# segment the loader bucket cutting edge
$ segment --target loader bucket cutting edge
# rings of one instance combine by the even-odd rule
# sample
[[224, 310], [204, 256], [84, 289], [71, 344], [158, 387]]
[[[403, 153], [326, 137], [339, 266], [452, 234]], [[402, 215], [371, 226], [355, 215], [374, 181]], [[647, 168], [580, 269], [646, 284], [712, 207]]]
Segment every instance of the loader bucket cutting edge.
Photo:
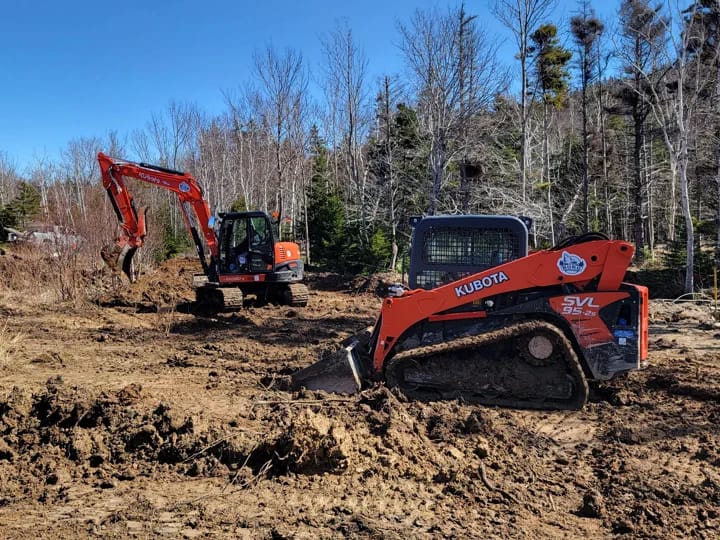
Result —
[[303, 388], [310, 390], [319, 390], [342, 394], [352, 394], [361, 390], [367, 363], [363, 359], [360, 346], [367, 344], [370, 333], [366, 331], [350, 339], [348, 345], [337, 351], [321, 359], [312, 365], [297, 372], [292, 375], [292, 387], [296, 390]]

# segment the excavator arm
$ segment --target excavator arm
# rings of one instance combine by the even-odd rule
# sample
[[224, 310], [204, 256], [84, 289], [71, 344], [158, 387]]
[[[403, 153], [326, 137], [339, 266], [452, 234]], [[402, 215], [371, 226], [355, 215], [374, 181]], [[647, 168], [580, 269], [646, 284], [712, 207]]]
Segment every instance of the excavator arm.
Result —
[[[98, 157], [103, 183], [120, 223], [121, 232], [112, 247], [103, 249], [102, 257], [111, 268], [123, 271], [132, 282], [134, 278], [132, 258], [136, 250], [142, 246], [147, 233], [145, 208], [137, 209], [132, 195], [125, 184], [124, 178], [133, 178], [173, 192], [177, 194], [185, 223], [194, 241], [205, 274], [212, 278], [215, 271], [213, 261], [217, 260], [219, 250], [217, 238], [209, 224], [211, 217], [209, 206], [198, 183], [190, 174], [143, 163], [136, 163], [112, 158], [100, 152]], [[210, 264], [206, 259], [201, 232], [211, 254]]]

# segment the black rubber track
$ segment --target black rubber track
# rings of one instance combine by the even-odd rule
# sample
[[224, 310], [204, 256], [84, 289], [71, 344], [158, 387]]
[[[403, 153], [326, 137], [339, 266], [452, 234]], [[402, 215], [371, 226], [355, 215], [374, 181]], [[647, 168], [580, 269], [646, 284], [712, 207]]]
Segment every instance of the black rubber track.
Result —
[[[448, 399], [461, 399], [467, 402], [515, 408], [557, 410], [576, 410], [582, 408], [588, 398], [588, 386], [577, 356], [570, 342], [561, 329], [543, 320], [517, 323], [502, 329], [475, 336], [461, 338], [450, 342], [408, 350], [398, 354], [386, 364], [385, 373], [388, 386], [397, 387], [409, 398], [425, 401]], [[546, 358], [536, 358], [530, 351], [533, 338], [544, 345]]]
[[280, 293], [280, 299], [282, 304], [297, 307], [304, 307], [308, 304], [309, 292], [307, 286], [301, 283], [292, 283], [283, 287]]

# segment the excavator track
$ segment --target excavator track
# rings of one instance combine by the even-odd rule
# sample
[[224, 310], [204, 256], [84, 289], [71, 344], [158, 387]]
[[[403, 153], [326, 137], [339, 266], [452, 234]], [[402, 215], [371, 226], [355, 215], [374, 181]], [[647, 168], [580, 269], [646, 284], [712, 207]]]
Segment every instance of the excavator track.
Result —
[[222, 309], [227, 311], [238, 310], [242, 309], [243, 307], [244, 296], [242, 290], [238, 288], [223, 288], [219, 289], [223, 297], [223, 304]]
[[225, 288], [221, 288], [206, 286], [196, 287], [196, 309], [202, 313], [216, 313], [224, 311], [228, 311], [239, 310], [243, 308], [244, 295], [241, 289], [232, 287]]
[[466, 337], [444, 343], [412, 349], [397, 354], [386, 364], [385, 373], [388, 386], [397, 387], [409, 398], [427, 401], [442, 399], [462, 399], [467, 402], [516, 408], [574, 410], [582, 408], [588, 398], [588, 386], [575, 350], [565, 334], [555, 325], [542, 321], [517, 322], [504, 328], [476, 336]]
[[281, 302], [282, 304], [297, 307], [304, 307], [308, 304], [309, 292], [307, 286], [301, 283], [291, 283], [282, 288], [279, 293]]

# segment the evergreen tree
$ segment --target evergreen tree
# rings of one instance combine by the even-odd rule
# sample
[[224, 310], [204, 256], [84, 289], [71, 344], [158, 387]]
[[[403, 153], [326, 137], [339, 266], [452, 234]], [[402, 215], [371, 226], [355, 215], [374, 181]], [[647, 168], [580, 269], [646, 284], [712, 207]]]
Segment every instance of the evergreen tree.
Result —
[[41, 209], [41, 199], [38, 190], [30, 183], [22, 181], [18, 185], [18, 193], [9, 203], [4, 206], [0, 205], [0, 239], [5, 240], [7, 237], [3, 227], [18, 228], [25, 228], [33, 218], [39, 214]]
[[551, 243], [555, 244], [555, 231], [553, 223], [553, 206], [550, 171], [549, 134], [549, 115], [551, 109], [561, 108], [567, 96], [569, 75], [567, 65], [572, 56], [571, 52], [561, 46], [557, 37], [557, 27], [552, 24], [543, 24], [530, 36], [535, 45], [534, 51], [535, 57], [536, 80], [543, 106], [543, 178], [547, 193], [548, 211], [550, 215], [550, 227]]
[[169, 205], [165, 204], [161, 209], [160, 214], [160, 218], [162, 229], [162, 247], [161, 251], [156, 253], [156, 258], [159, 262], [187, 252], [192, 246], [192, 240], [185, 228], [177, 230], [173, 227], [170, 217], [171, 209]]
[[244, 212], [248, 210], [246, 202], [244, 196], [239, 196], [232, 202], [230, 210], [232, 212]]
[[571, 29], [578, 52], [578, 65], [580, 73], [582, 109], [583, 179], [583, 228], [586, 233], [589, 229], [589, 155], [588, 132], [588, 89], [593, 80], [599, 60], [595, 43], [605, 29], [603, 23], [595, 17], [593, 12], [588, 6], [587, 0], [584, 0], [582, 7], [583, 11], [581, 15], [576, 16], [571, 19]]
[[16, 215], [10, 205], [6, 205], [4, 206], [0, 205], [0, 241], [7, 241], [7, 234], [4, 229], [5, 227], [14, 228], [18, 226], [18, 220]]
[[[390, 242], [390, 251], [395, 253], [395, 257], [391, 257], [390, 267], [394, 267], [397, 255], [406, 249], [409, 238], [398, 233], [398, 227], [407, 222], [408, 217], [422, 214], [429, 204], [428, 194], [431, 182], [428, 172], [427, 146], [419, 134], [416, 111], [403, 103], [399, 103], [394, 110], [390, 110], [385, 96], [381, 94], [378, 99], [377, 117], [379, 126], [378, 135], [369, 141], [368, 162], [368, 169], [381, 187], [387, 214], [387, 223], [383, 222], [381, 231]], [[369, 252], [375, 252], [371, 239], [369, 248]]]
[[342, 250], [344, 238], [345, 218], [341, 197], [330, 181], [330, 170], [328, 162], [328, 151], [324, 141], [314, 128], [311, 139], [313, 158], [312, 174], [308, 198], [306, 218], [307, 222], [309, 250], [312, 255], [312, 259], [317, 265], [335, 270], [340, 269], [343, 261]]

